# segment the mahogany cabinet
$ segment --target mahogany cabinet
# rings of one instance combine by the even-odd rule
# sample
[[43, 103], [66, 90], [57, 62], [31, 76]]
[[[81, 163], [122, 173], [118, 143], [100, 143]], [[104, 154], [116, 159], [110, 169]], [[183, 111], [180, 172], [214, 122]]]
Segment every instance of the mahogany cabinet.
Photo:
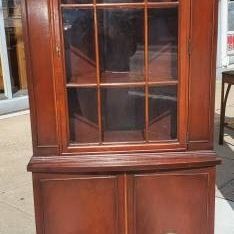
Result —
[[32, 127], [33, 147], [33, 156], [28, 166], [33, 175], [35, 210], [37, 234], [214, 234], [215, 167], [220, 162], [213, 150], [213, 128], [217, 17], [218, 0], [39, 0], [24, 0], [23, 14]]

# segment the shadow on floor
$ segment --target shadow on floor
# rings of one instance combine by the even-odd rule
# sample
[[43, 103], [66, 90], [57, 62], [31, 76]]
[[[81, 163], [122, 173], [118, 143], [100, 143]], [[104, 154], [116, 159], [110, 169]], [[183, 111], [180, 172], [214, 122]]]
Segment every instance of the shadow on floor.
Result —
[[[216, 196], [222, 198], [226, 199], [230, 204], [233, 210], [234, 208], [234, 130], [233, 130], [226, 128], [224, 130], [224, 144], [219, 146], [218, 142], [219, 138], [219, 121], [220, 115], [216, 113], [215, 116], [214, 140], [214, 148], [217, 153], [217, 154], [222, 160], [222, 164], [217, 167], [217, 176], [216, 183], [218, 191], [217, 190]], [[229, 123], [234, 121], [234, 117], [228, 117], [224, 120]]]

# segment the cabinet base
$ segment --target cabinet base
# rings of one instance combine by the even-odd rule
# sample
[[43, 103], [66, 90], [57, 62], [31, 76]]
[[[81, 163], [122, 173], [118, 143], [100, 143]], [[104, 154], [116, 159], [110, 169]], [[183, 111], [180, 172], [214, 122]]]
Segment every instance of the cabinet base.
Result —
[[[207, 152], [199, 155], [195, 153], [187, 153], [182, 156], [171, 154], [165, 159], [162, 154], [158, 155], [139, 155], [132, 155], [120, 156], [113, 161], [114, 155], [108, 164], [107, 156], [102, 156], [102, 160], [92, 160], [92, 156], [61, 158], [57, 157], [53, 160], [49, 158], [43, 160], [39, 157], [31, 160], [28, 168], [33, 171], [34, 193], [37, 229], [37, 234], [65, 234], [69, 233], [86, 234], [152, 234], [156, 233], [163, 234], [213, 234], [215, 186], [215, 165], [220, 162], [213, 154]], [[107, 159], [99, 168], [98, 165], [103, 159]]]

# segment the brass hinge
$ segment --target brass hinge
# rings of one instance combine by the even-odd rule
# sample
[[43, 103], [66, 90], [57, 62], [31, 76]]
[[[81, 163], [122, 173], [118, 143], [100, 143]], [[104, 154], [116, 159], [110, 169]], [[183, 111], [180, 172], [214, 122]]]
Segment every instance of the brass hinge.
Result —
[[57, 43], [56, 48], [56, 53], [59, 58], [61, 54], [61, 49], [59, 45]]

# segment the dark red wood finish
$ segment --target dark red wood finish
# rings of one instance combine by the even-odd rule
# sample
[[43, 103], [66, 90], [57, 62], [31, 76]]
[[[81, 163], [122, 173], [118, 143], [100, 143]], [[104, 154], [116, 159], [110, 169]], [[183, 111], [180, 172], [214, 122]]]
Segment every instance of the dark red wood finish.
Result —
[[34, 155], [44, 155], [59, 154], [57, 123], [58, 125], [55, 102], [55, 95], [53, 69], [53, 60], [52, 56], [53, 52], [52, 48], [51, 27], [51, 18], [49, 4], [48, 0], [36, 1], [38, 2], [30, 1], [23, 1], [23, 20], [25, 39], [27, 63], [28, 77], [29, 94], [31, 110], [32, 128]]
[[176, 171], [165, 173], [142, 174], [134, 175], [134, 210], [135, 216], [134, 225], [135, 229], [132, 233], [140, 234], [163, 233], [180, 233], [182, 234], [211, 233], [213, 228], [209, 222], [210, 214], [213, 213], [213, 205], [208, 204], [213, 202], [212, 198], [214, 195], [212, 188], [214, 185], [214, 180], [210, 181], [214, 170], [191, 170], [189, 171]]
[[183, 234], [192, 233], [213, 233], [213, 225], [215, 182], [215, 171], [214, 167], [207, 167], [209, 168], [197, 169], [168, 170], [162, 171], [155, 170], [140, 172], [111, 173], [107, 172], [102, 172], [102, 174], [85, 173], [81, 174], [45, 174], [35, 173], [33, 177], [34, 181], [36, 213], [37, 213], [37, 234], [48, 233], [115, 233], [121, 234], [124, 233], [136, 234], [167, 233], [179, 233]]
[[[78, 176], [74, 175], [64, 176], [49, 176], [39, 177], [41, 192], [43, 196], [39, 198], [44, 211], [43, 214], [45, 233], [63, 234], [66, 233], [96, 233], [100, 234], [119, 233], [124, 233], [121, 222], [121, 198], [119, 195], [121, 187], [121, 178], [116, 176]], [[35, 181], [38, 181], [38, 177], [35, 177]]]
[[213, 134], [214, 110], [215, 79], [216, 59], [217, 22], [218, 1], [214, 0], [211, 1], [193, 0], [191, 2], [191, 22], [190, 61], [189, 95], [189, 100], [188, 141], [189, 143], [188, 148], [191, 150], [208, 149], [212, 149], [213, 143]]
[[[98, 73], [94, 84], [66, 83], [63, 36], [62, 30], [61, 7], [68, 8], [76, 8], [75, 1], [43, 0], [36, 1], [30, 0], [23, 0], [23, 18], [27, 63], [33, 142], [33, 156], [27, 168], [33, 173], [34, 194], [37, 234], [53, 234], [76, 233], [89, 234], [93, 233], [124, 234], [150, 234], [154, 233], [165, 234], [193, 234], [197, 233], [214, 234], [214, 214], [215, 166], [220, 163], [212, 149], [213, 131], [215, 68], [217, 26], [217, 16], [218, 0], [211, 0], [149, 1], [133, 3], [117, 3], [113, 4], [94, 2], [94, 19], [97, 15], [96, 9], [101, 7], [106, 9], [127, 7], [141, 9], [147, 15], [147, 8], [179, 8], [178, 50], [178, 81], [169, 79], [157, 81], [149, 79], [147, 74], [141, 82], [123, 83], [124, 82], [102, 83]], [[144, 88], [145, 95], [149, 95], [149, 85], [165, 85], [178, 86], [178, 105], [177, 138], [172, 140], [149, 141], [149, 135], [145, 131], [145, 141], [134, 143], [128, 142], [101, 144], [70, 144], [69, 137], [67, 102], [67, 90], [76, 87], [97, 87], [98, 118], [97, 125], [99, 129], [103, 127], [101, 119], [101, 87], [113, 86], [118, 87], [129, 87], [140, 86]], [[149, 126], [149, 101], [145, 99], [145, 115], [146, 131]], [[148, 42], [145, 43], [145, 67], [146, 73], [150, 69], [148, 63]], [[100, 68], [99, 63], [99, 52], [96, 47], [97, 72]], [[80, 4], [80, 8], [92, 8], [93, 4]], [[95, 34], [95, 44], [98, 45], [98, 33], [96, 29]], [[148, 33], [148, 22], [145, 18], [144, 25]], [[99, 133], [98, 138], [102, 140], [103, 135]], [[147, 32], [143, 38], [148, 41]], [[96, 28], [98, 22], [94, 20]]]

